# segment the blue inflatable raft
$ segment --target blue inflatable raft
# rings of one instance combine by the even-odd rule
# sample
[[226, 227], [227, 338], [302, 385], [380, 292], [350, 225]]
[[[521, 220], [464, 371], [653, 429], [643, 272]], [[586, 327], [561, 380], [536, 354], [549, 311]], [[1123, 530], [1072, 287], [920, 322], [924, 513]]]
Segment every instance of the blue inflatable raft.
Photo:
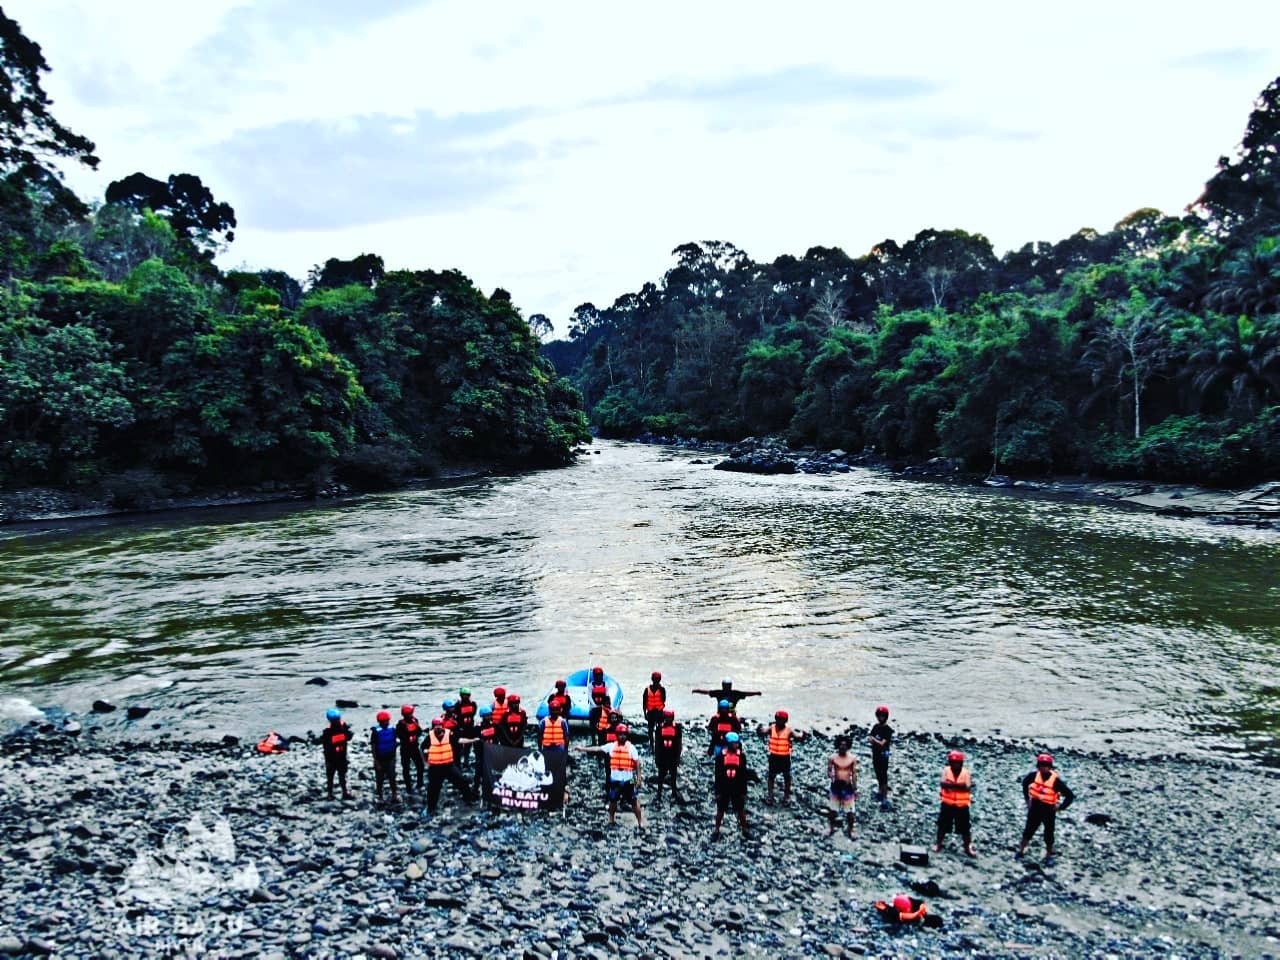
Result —
[[[590, 684], [591, 672], [588, 668], [573, 673], [565, 677], [567, 694], [572, 698], [570, 720], [587, 722], [591, 707]], [[617, 681], [606, 673], [604, 679], [609, 694], [612, 709], [620, 709], [623, 698], [623, 692]], [[540, 719], [546, 717], [549, 711], [547, 700], [555, 691], [554, 685], [543, 696], [538, 706], [536, 716]]]

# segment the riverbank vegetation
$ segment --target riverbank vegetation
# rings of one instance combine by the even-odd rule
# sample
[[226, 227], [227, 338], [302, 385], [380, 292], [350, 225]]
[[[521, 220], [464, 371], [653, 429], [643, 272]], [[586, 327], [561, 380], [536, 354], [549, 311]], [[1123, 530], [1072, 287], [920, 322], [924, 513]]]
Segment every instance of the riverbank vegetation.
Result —
[[794, 443], [864, 450], [907, 461], [946, 455], [993, 472], [1077, 472], [1230, 485], [1280, 475], [1280, 86], [1279, 78], [1261, 92], [1241, 143], [1181, 216], [1140, 208], [1103, 233], [1087, 228], [1057, 242], [1032, 242], [998, 257], [985, 236], [956, 229], [925, 229], [903, 244], [887, 239], [861, 257], [823, 246], [760, 264], [729, 242], [688, 243], [675, 249], [676, 264], [661, 278], [601, 309], [588, 302], [575, 309], [567, 340], [549, 343], [544, 350], [584, 393], [593, 421], [605, 436], [633, 436], [644, 431], [720, 440], [779, 433]]
[[378, 486], [460, 461], [521, 466], [565, 464], [577, 443], [588, 438], [580, 395], [539, 353], [539, 340], [504, 290], [485, 295], [457, 270], [386, 271], [377, 255], [330, 260], [312, 270], [306, 287], [280, 270], [222, 271], [212, 262], [234, 237], [235, 213], [191, 173], [157, 179], [139, 172], [109, 185], [103, 203], [87, 204], [66, 186], [54, 164], [67, 161], [95, 169], [94, 144], [55, 120], [40, 80], [47, 67], [40, 48], [0, 11], [0, 270], [0, 487], [37, 484], [98, 489], [124, 502], [143, 502], [181, 488], [276, 482]]

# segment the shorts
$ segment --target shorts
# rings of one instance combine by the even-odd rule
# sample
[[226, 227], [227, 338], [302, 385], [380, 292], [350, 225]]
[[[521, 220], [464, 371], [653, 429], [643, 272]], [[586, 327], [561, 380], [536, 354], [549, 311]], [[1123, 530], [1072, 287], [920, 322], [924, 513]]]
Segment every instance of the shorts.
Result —
[[949, 832], [954, 832], [967, 837], [971, 830], [970, 807], [960, 807], [942, 804], [938, 820], [938, 835], [944, 835]]
[[768, 778], [771, 780], [780, 775], [789, 776], [791, 772], [791, 756], [781, 756], [769, 755], [768, 760]]
[[743, 813], [745, 809], [746, 797], [745, 793], [717, 793], [715, 798], [716, 802], [717, 811], [724, 814], [731, 805], [736, 813]]
[[832, 780], [830, 788], [828, 802], [828, 809], [834, 812], [853, 812], [855, 805], [857, 794], [856, 788], [851, 782], [839, 780]]
[[617, 802], [629, 805], [635, 803], [635, 781], [631, 780], [621, 782], [610, 780], [608, 787], [608, 797], [611, 802]]

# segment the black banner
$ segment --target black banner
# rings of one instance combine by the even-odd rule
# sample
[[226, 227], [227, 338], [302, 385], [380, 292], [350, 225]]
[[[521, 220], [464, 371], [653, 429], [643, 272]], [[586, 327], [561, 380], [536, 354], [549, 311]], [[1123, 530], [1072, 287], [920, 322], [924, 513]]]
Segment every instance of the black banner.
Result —
[[519, 811], [556, 810], [562, 806], [566, 779], [566, 752], [559, 750], [522, 749], [486, 744], [483, 746], [485, 771], [484, 784], [486, 802], [501, 808]]

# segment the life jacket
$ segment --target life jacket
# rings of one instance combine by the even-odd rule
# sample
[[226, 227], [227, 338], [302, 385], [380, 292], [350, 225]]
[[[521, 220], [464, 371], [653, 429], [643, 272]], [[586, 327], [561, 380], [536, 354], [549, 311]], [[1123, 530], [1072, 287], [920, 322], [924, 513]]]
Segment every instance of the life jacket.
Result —
[[422, 731], [422, 728], [416, 717], [411, 720], [403, 721], [406, 739], [406, 746], [416, 746], [419, 737]]
[[448, 734], [443, 732], [438, 737], [434, 730], [428, 736], [428, 755], [427, 759], [429, 765], [448, 765], [454, 763], [454, 753], [451, 739]]
[[389, 725], [385, 727], [378, 726], [372, 727], [375, 750], [378, 754], [383, 756], [394, 753], [396, 749], [396, 737], [394, 728]]
[[257, 744], [257, 750], [261, 753], [268, 754], [272, 754], [285, 752], [289, 749], [288, 742], [277, 733], [272, 731]]
[[548, 705], [550, 710], [559, 712], [562, 717], [568, 714], [571, 703], [570, 697], [566, 694], [555, 693], [548, 698]]
[[783, 727], [780, 731], [775, 723], [770, 725], [769, 730], [768, 751], [771, 756], [788, 757], [792, 754], [792, 731], [790, 727]]
[[491, 719], [495, 725], [501, 724], [509, 709], [505, 699], [501, 703], [495, 700], [492, 707]]
[[964, 766], [958, 776], [954, 775], [949, 765], [944, 766], [941, 782], [940, 797], [944, 805], [967, 809], [971, 803], [971, 777], [969, 769]]
[[332, 752], [336, 754], [344, 754], [346, 751], [346, 744], [349, 738], [345, 724], [328, 728], [328, 737], [327, 742]]
[[645, 714], [655, 710], [661, 710], [665, 708], [665, 689], [660, 685], [656, 690], [651, 687], [645, 687], [643, 697], [643, 707]]
[[732, 717], [718, 715], [714, 718], [713, 735], [713, 743], [717, 745], [723, 745], [725, 736], [730, 732], [736, 732], [737, 725]]
[[897, 910], [884, 901], [877, 901], [874, 906], [884, 920], [888, 922], [911, 923], [921, 920], [927, 915], [927, 905], [922, 901], [918, 901], [919, 906], [910, 911], [903, 911]]
[[736, 752], [726, 750], [721, 755], [721, 759], [723, 763], [724, 775], [727, 781], [735, 782], [743, 765], [743, 755], [740, 751]]
[[637, 766], [637, 762], [627, 745], [614, 747], [611, 753], [609, 767], [611, 774], [614, 772], [625, 771], [633, 772]]
[[1056, 789], [1056, 784], [1059, 778], [1057, 771], [1052, 771], [1046, 779], [1042, 779], [1041, 771], [1037, 771], [1035, 777], [1029, 786], [1029, 795], [1032, 800], [1037, 801], [1056, 807], [1060, 798], [1060, 794]]
[[597, 730], [606, 730], [610, 728], [609, 713], [608, 709], [602, 709], [597, 724]]
[[478, 707], [473, 701], [458, 704], [457, 712], [460, 725], [464, 728], [469, 730], [473, 727], [477, 713]]
[[674, 724], [662, 726], [659, 731], [659, 745], [663, 751], [672, 751], [674, 748], [677, 730]]
[[599, 706], [607, 705], [608, 697], [608, 692], [607, 687], [603, 682], [597, 683], [593, 683], [590, 689], [591, 698], [593, 703]]
[[495, 739], [497, 731], [496, 726], [491, 719], [478, 729], [479, 737], [486, 743], [493, 743]]
[[508, 737], [514, 739], [522, 739], [524, 735], [524, 731], [527, 721], [527, 714], [522, 710], [508, 711], [503, 720], [503, 725], [507, 732]]
[[566, 740], [564, 726], [564, 720], [549, 717], [543, 721], [541, 736], [541, 744], [542, 748], [553, 747], [566, 747]]

